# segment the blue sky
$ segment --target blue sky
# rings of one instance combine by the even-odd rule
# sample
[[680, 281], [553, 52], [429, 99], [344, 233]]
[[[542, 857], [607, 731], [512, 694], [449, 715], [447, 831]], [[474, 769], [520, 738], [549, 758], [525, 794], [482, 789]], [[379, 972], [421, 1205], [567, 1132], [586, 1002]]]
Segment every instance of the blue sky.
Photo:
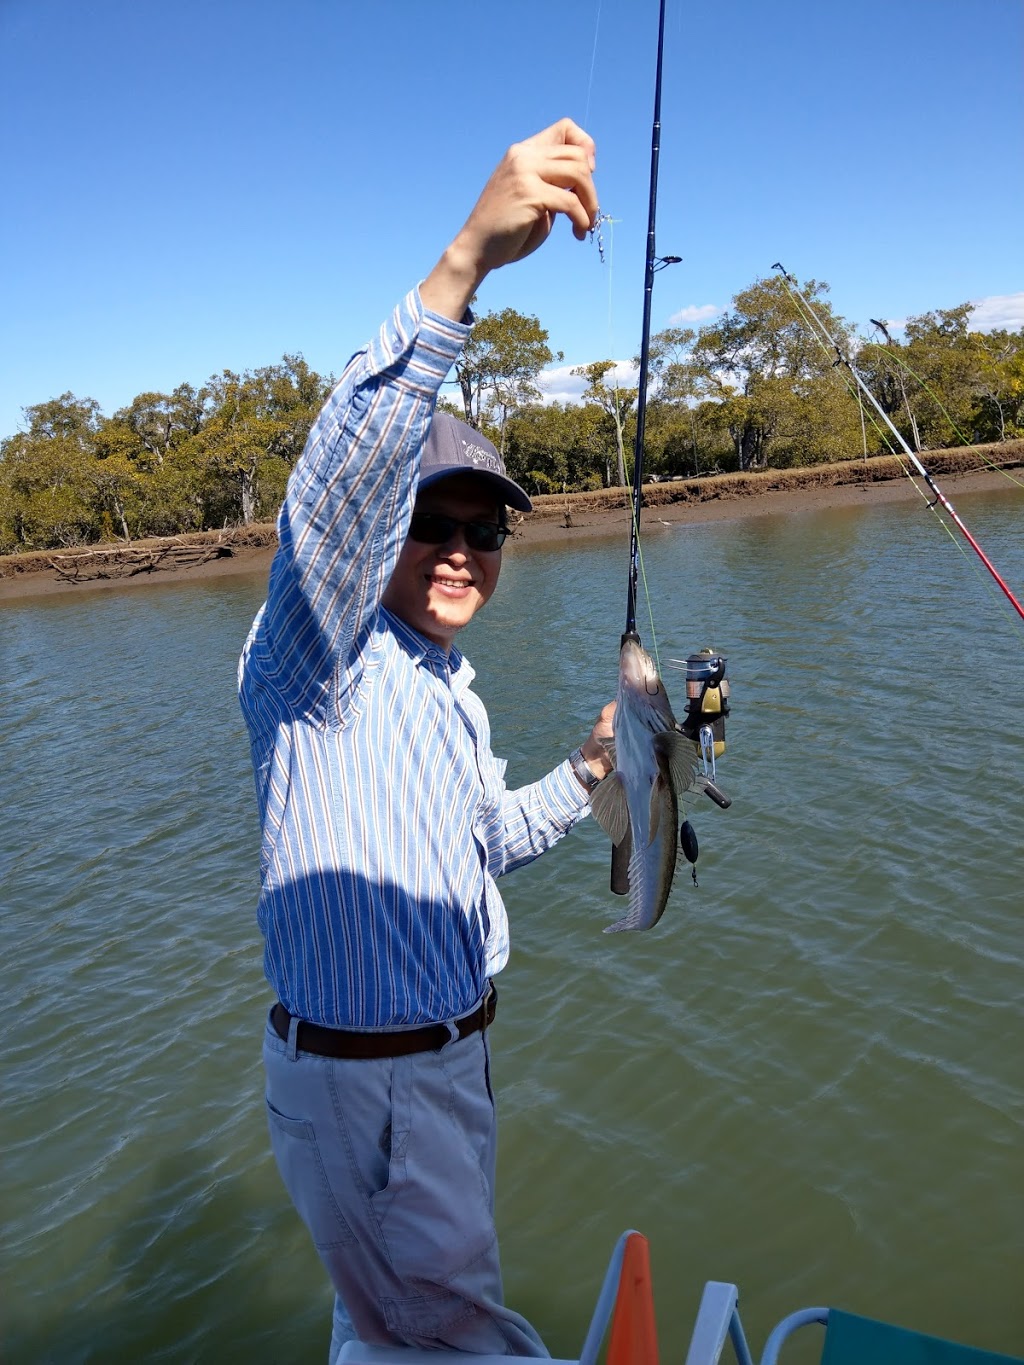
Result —
[[[367, 0], [0, 0], [0, 259], [0, 437], [19, 428], [22, 408], [69, 390], [111, 413], [140, 393], [270, 363], [299, 350], [318, 371], [336, 373], [402, 294], [431, 268], [506, 146], [568, 113], [596, 137], [601, 208], [613, 217], [611, 263], [602, 267], [593, 244], [577, 245], [564, 223], [537, 257], [491, 276], [480, 293], [478, 312], [510, 306], [538, 315], [568, 365], [636, 354], [641, 320], [657, 0]], [[653, 328], [721, 307], [779, 259], [802, 279], [828, 280], [838, 312], [862, 324], [980, 300], [979, 322], [1024, 326], [1022, 114], [1024, 7], [1012, 0], [862, 0], [854, 7], [802, 0], [668, 0], [657, 250], [685, 258], [656, 277]], [[557, 373], [548, 392], [566, 391]]]

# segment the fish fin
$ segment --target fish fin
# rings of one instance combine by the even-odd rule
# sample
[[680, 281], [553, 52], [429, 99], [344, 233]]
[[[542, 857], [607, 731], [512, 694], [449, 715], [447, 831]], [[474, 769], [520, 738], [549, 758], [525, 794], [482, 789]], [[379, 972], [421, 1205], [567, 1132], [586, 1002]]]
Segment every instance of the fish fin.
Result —
[[645, 921], [645, 908], [643, 903], [644, 865], [644, 856], [640, 850], [633, 849], [629, 862], [629, 906], [626, 914], [613, 924], [605, 927], [603, 932], [610, 933], [632, 930], [641, 930], [650, 927]]
[[694, 787], [697, 776], [697, 768], [695, 751], [691, 742], [676, 730], [667, 730], [658, 733], [653, 739], [653, 747], [659, 759], [659, 767], [664, 763], [673, 789], [679, 794]]
[[640, 923], [640, 916], [631, 911], [627, 915], [614, 923], [605, 927], [602, 931], [606, 934], [632, 930], [637, 930], [649, 927]]
[[627, 801], [621, 775], [617, 772], [613, 772], [601, 781], [593, 791], [590, 798], [591, 813], [614, 844], [621, 844], [629, 831], [629, 818]]
[[[626, 914], [612, 925], [606, 926], [603, 932], [608, 933], [633, 930], [645, 930], [653, 926], [662, 915], [659, 909], [653, 919], [649, 917], [653, 908], [644, 904], [644, 881], [645, 857], [643, 851], [633, 849], [629, 864], [629, 906]], [[674, 835], [671, 843], [675, 843]]]

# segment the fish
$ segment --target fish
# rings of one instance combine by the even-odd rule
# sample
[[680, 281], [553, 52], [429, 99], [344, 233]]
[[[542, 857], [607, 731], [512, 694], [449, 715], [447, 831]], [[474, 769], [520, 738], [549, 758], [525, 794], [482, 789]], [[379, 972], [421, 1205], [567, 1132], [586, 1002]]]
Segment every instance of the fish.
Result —
[[614, 736], [608, 751], [616, 767], [591, 793], [591, 811], [621, 856], [628, 856], [628, 910], [622, 918], [605, 928], [604, 933], [650, 929], [661, 919], [671, 888], [677, 857], [681, 797], [698, 786], [695, 750], [692, 742], [679, 732], [666, 691], [654, 661], [633, 632], [625, 635], [620, 651], [617, 703], [613, 723]]

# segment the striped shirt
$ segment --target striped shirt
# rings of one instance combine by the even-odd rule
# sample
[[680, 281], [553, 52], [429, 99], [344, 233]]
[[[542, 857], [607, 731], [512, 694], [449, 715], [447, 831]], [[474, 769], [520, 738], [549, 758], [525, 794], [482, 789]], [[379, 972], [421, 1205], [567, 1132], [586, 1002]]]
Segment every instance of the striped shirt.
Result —
[[473, 1007], [508, 957], [508, 919], [494, 879], [544, 852], [588, 812], [587, 798], [566, 760], [538, 783], [508, 791], [502, 763], [491, 754], [488, 716], [470, 687], [474, 672], [457, 648], [446, 653], [379, 603], [404, 541], [415, 497], [419, 457], [441, 385], [470, 328], [426, 311], [414, 289], [367, 348], [352, 358], [314, 425], [288, 484], [266, 601], [257, 615], [239, 662], [240, 700], [250, 736], [261, 824], [259, 924], [265, 939], [265, 971], [280, 1000], [292, 1015], [333, 1028], [396, 1029], [455, 1018]]

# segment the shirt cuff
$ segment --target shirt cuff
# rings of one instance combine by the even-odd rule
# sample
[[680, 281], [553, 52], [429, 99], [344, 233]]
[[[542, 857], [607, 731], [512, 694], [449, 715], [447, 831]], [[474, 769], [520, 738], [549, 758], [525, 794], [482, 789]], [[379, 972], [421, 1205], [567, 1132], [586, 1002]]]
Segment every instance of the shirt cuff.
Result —
[[566, 759], [550, 773], [546, 781], [550, 782], [552, 787], [552, 809], [569, 821], [569, 828], [589, 813], [590, 801], [589, 795], [583, 788], [573, 772], [570, 762]]

